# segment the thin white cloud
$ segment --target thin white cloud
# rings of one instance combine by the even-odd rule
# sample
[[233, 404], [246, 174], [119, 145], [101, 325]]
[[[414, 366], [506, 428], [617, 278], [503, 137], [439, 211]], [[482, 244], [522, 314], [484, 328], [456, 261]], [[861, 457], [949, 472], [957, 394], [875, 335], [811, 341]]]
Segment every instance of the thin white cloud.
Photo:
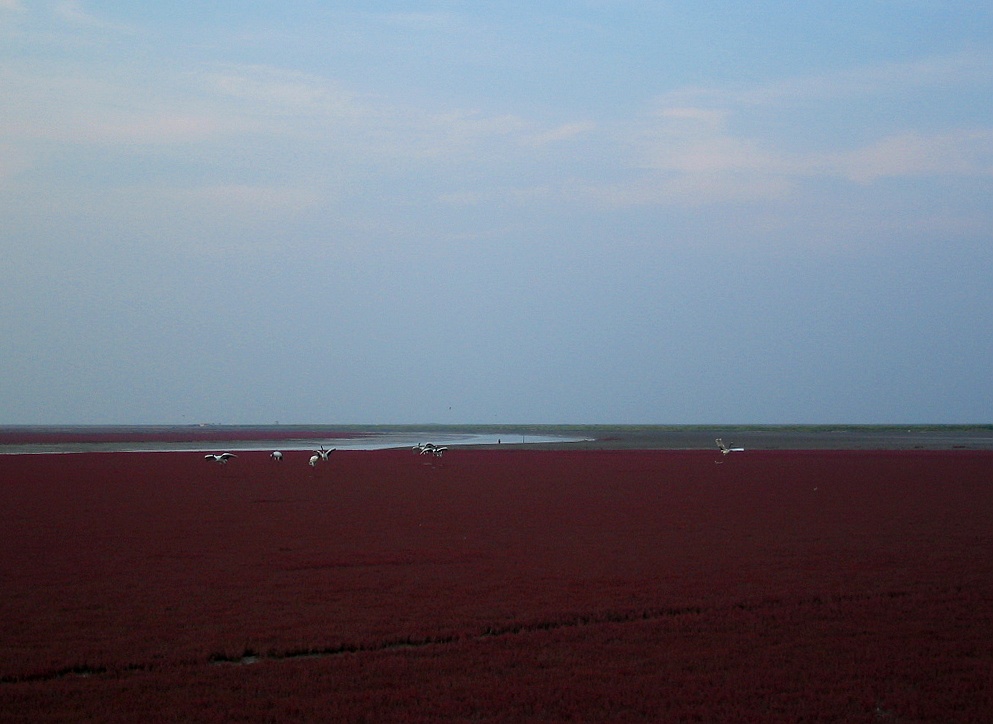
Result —
[[[229, 63], [195, 71], [174, 68], [136, 69], [88, 66], [71, 71], [38, 59], [0, 68], [0, 94], [18, 102], [0, 107], [0, 143], [21, 149], [17, 169], [30, 162], [31, 150], [44, 142], [101, 145], [126, 155], [136, 146], [225, 143], [211, 148], [220, 169], [239, 141], [251, 147], [254, 167], [247, 169], [246, 188], [269, 181], [264, 168], [283, 149], [296, 150], [301, 158], [326, 158], [366, 174], [377, 168], [412, 175], [453, 171], [451, 192], [435, 196], [447, 204], [481, 204], [510, 198], [519, 203], [601, 199], [608, 205], [693, 204], [783, 198], [810, 177], [834, 177], [865, 184], [887, 177], [939, 175], [989, 175], [992, 128], [952, 129], [876, 129], [829, 149], [783, 145], [798, 104], [832, 103], [882, 93], [894, 95], [969, 79], [982, 84], [993, 80], [993, 65], [982, 53], [966, 52], [945, 57], [838, 72], [738, 89], [696, 88], [667, 93], [645, 117], [608, 123], [566, 118], [548, 125], [515, 111], [483, 113], [463, 108], [441, 109], [357, 93], [322, 75], [271, 66]], [[436, 30], [450, 27], [458, 18], [431, 13], [378, 16], [382, 22]], [[66, 20], [82, 24], [99, 22], [79, 1], [59, 3], [59, 12]], [[512, 168], [536, 170], [533, 186], [515, 184]], [[776, 119], [777, 131], [764, 134], [760, 120]], [[585, 167], [585, 172], [554, 166], [563, 160]], [[474, 169], [468, 187], [460, 188], [466, 167]], [[292, 173], [280, 179], [294, 187]], [[239, 156], [240, 173], [245, 173], [244, 156]]]
[[[993, 84], [993, 64], [987, 56], [975, 52], [790, 80], [751, 89], [688, 89], [661, 97], [658, 109], [628, 130], [629, 166], [643, 170], [643, 175], [627, 183], [606, 186], [599, 195], [612, 205], [696, 203], [783, 198], [807, 179], [821, 177], [841, 178], [864, 185], [888, 177], [993, 176], [993, 126], [935, 129], [858, 128], [862, 140], [830, 151], [785, 145], [790, 136], [783, 133], [799, 109], [809, 112], [811, 102], [834, 104], [877, 96], [901, 98], [925, 97], [949, 83], [962, 84], [965, 77], [983, 88]], [[761, 134], [762, 125], [754, 117], [775, 119], [776, 133]], [[741, 127], [759, 128], [747, 134], [736, 129]], [[912, 113], [903, 121], [913, 123]]]
[[662, 108], [657, 114], [674, 128], [681, 128], [684, 132], [697, 133], [702, 129], [707, 129], [711, 131], [723, 128], [726, 122], [727, 111], [688, 106], [668, 106]]
[[445, 114], [432, 114], [425, 117], [426, 130], [443, 131], [443, 137], [435, 140], [449, 140], [445, 145], [452, 148], [475, 145], [480, 139], [498, 137], [506, 138], [516, 136], [527, 131], [531, 126], [527, 120], [512, 114], [506, 114], [495, 116], [472, 112], [459, 111]]
[[194, 205], [201, 205], [207, 208], [233, 215], [250, 214], [296, 214], [314, 206], [321, 201], [321, 196], [314, 187], [301, 187], [254, 186], [245, 184], [232, 184], [166, 191], [163, 195], [185, 206]]
[[641, 206], [670, 206], [693, 207], [704, 206], [716, 203], [761, 201], [783, 198], [791, 191], [792, 185], [788, 179], [779, 176], [750, 174], [701, 173], [689, 175], [674, 175], [643, 177], [632, 181], [609, 184], [583, 185], [574, 185], [563, 191], [563, 198], [582, 203], [592, 203], [614, 209]]
[[300, 72], [259, 65], [226, 66], [204, 74], [201, 80], [208, 91], [219, 93], [223, 96], [250, 104], [260, 114], [295, 115], [332, 112], [338, 114], [355, 109], [353, 97], [324, 78]]
[[915, 178], [941, 176], [993, 176], [993, 131], [993, 127], [934, 134], [911, 132], [890, 135], [868, 144], [838, 153], [778, 151], [758, 139], [740, 138], [718, 131], [700, 137], [662, 136], [642, 145], [636, 163], [650, 174], [626, 185], [612, 185], [598, 194], [612, 206], [679, 203], [695, 205], [718, 202], [783, 198], [807, 179], [822, 177], [842, 178], [860, 184], [870, 184], [884, 178]]
[[943, 134], [902, 133], [884, 138], [868, 146], [828, 159], [825, 163], [826, 170], [832, 170], [856, 182], [866, 184], [882, 178], [896, 177], [949, 176], [993, 176], [993, 128], [959, 130]]
[[155, 145], [198, 142], [216, 136], [220, 128], [218, 121], [208, 116], [183, 115], [165, 112], [151, 114], [119, 115], [101, 120], [94, 118], [82, 136], [94, 142], [118, 145], [125, 143], [150, 144]]
[[65, 144], [96, 144], [125, 147], [135, 144], [156, 144], [197, 142], [223, 132], [223, 120], [209, 109], [160, 86], [158, 95], [142, 88], [138, 79], [125, 73], [100, 75], [88, 74], [81, 71], [65, 72], [38, 66], [0, 68], [0, 94], [18, 101], [0, 107], [0, 140], [16, 144], [43, 142]]
[[560, 125], [551, 129], [533, 134], [527, 140], [528, 144], [538, 147], [550, 144], [573, 140], [579, 137], [589, 134], [597, 129], [597, 124], [589, 121], [580, 121]]
[[358, 95], [323, 77], [264, 66], [230, 66], [203, 74], [201, 81], [204, 89], [218, 98], [217, 102], [224, 115], [242, 118], [244, 125], [274, 136], [303, 136], [317, 147], [372, 161], [390, 159], [409, 161], [413, 159], [457, 160], [490, 144], [550, 142], [585, 132], [586, 124], [564, 126], [549, 132], [514, 114], [486, 114], [473, 110], [457, 109], [440, 112], [432, 108], [393, 104], [388, 99]]
[[689, 175], [747, 171], [768, 171], [777, 169], [782, 165], [760, 148], [758, 143], [752, 139], [736, 138], [726, 135], [716, 134], [710, 137], [692, 139], [667, 137], [658, 139], [653, 145], [643, 163], [644, 167], [665, 171], [677, 172]]
[[696, 205], [727, 201], [752, 201], [764, 198], [779, 198], [789, 191], [796, 162], [769, 151], [758, 139], [734, 136], [727, 128], [731, 110], [678, 105], [662, 108], [647, 119], [632, 144], [634, 154], [629, 165], [644, 171], [642, 175], [626, 183], [614, 183], [598, 191], [591, 187], [586, 192], [594, 198], [601, 198], [610, 206], [667, 204]]
[[55, 16], [62, 21], [71, 25], [92, 29], [118, 32], [133, 33], [134, 29], [122, 24], [112, 22], [85, 9], [81, 0], [60, 0], [54, 7]]
[[428, 32], [452, 32], [462, 24], [458, 16], [448, 12], [394, 12], [376, 14], [372, 16], [385, 24], [397, 27], [405, 31]]
[[484, 195], [477, 191], [457, 191], [439, 195], [438, 200], [443, 204], [455, 206], [475, 206], [480, 204], [484, 199]]
[[[19, 173], [78, 148], [88, 155], [95, 147], [105, 149], [125, 175], [137, 175], [147, 183], [160, 183], [163, 204], [176, 197], [176, 184], [205, 182], [200, 173], [188, 174], [195, 158], [207, 153], [210, 160], [205, 169], [225, 184], [195, 187], [188, 192], [190, 208], [199, 208], [198, 199], [206, 199], [222, 208], [302, 208], [317, 201], [298, 189], [285, 193], [271, 188], [274, 181], [294, 189], [320, 185], [338, 186], [353, 171], [365, 176], [382, 167], [392, 174], [437, 174], [468, 165], [483, 170], [495, 163], [512, 165], [538, 145], [566, 142], [592, 132], [593, 124], [581, 122], [545, 127], [513, 114], [494, 114], [457, 110], [438, 112], [431, 108], [392, 104], [382, 98], [360, 97], [325, 77], [260, 65], [226, 65], [195, 73], [165, 69], [145, 75], [133, 69], [91, 66], [67, 72], [44, 61], [24, 61], [0, 68], [0, 94], [19, 102], [0, 106], [0, 143], [18, 151], [16, 164], [4, 161], [4, 184], [15, 184]], [[458, 201], [493, 198], [492, 179], [483, 171], [484, 189], [460, 189]], [[179, 169], [179, 177], [168, 170], [157, 178], [144, 157], [153, 148], [156, 158], [176, 160], [162, 167]], [[79, 181], [69, 172], [60, 174], [57, 184], [68, 188]], [[228, 185], [230, 164], [238, 166], [238, 184]], [[115, 187], [114, 174], [106, 174], [105, 187]]]
[[643, 206], [671, 206], [694, 207], [723, 203], [758, 202], [790, 198], [806, 181], [818, 178], [839, 178], [866, 186], [885, 178], [964, 177], [993, 177], [993, 128], [958, 130], [940, 134], [898, 133], [840, 153], [778, 151], [759, 139], [737, 138], [726, 131], [721, 114], [685, 108], [657, 115], [667, 122], [676, 119], [678, 127], [639, 142], [639, 151], [628, 180], [599, 183], [574, 179], [562, 180], [554, 186], [454, 192], [443, 195], [440, 200], [451, 205], [474, 205], [497, 200], [527, 204], [554, 200], [616, 208]]
[[925, 57], [907, 61], [883, 63], [803, 76], [788, 77], [748, 87], [696, 86], [677, 89], [664, 94], [658, 98], [659, 107], [734, 108], [783, 106], [790, 107], [804, 101], [836, 101], [885, 94], [900, 94], [953, 87], [969, 87], [993, 82], [993, 56], [989, 53], [971, 49], [946, 55]]

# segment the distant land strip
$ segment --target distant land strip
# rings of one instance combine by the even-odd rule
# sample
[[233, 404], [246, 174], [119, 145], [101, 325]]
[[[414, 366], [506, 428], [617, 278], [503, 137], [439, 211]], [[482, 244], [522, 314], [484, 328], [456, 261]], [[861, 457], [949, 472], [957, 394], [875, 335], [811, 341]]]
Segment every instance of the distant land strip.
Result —
[[127, 442], [181, 443], [271, 441], [310, 439], [360, 439], [395, 434], [423, 435], [427, 439], [448, 434], [487, 434], [501, 437], [502, 447], [522, 442], [529, 436], [585, 438], [582, 442], [528, 444], [531, 449], [670, 449], [705, 449], [714, 447], [717, 436], [747, 449], [993, 449], [993, 424], [901, 425], [790, 424], [772, 425], [729, 424], [725, 425], [597, 425], [593, 424], [439, 425], [238, 425], [201, 424], [197, 425], [0, 425], [0, 446], [43, 444], [49, 445]]

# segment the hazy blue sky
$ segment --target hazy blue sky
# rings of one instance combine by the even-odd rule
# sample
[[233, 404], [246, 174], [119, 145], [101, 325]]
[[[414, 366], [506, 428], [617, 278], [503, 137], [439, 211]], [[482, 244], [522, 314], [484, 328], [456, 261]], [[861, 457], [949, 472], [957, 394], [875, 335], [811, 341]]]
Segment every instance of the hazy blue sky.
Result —
[[993, 396], [993, 10], [984, 3], [931, 0], [787, 1], [311, 2], [0, 0], [0, 423], [779, 423], [992, 422]]

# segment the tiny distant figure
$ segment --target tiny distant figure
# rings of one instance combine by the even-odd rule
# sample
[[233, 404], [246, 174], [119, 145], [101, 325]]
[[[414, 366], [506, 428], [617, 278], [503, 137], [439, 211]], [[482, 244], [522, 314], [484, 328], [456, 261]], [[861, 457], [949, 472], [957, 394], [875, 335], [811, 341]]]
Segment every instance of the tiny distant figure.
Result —
[[312, 455], [309, 460], [309, 465], [314, 468], [321, 459], [321, 457], [318, 454]]
[[721, 438], [717, 438], [716, 443], [718, 447], [723, 455], [727, 455], [733, 452], [743, 452], [745, 448], [741, 447], [729, 447], [725, 444]]
[[281, 451], [276, 450], [271, 453], [271, 459], [277, 462], [281, 462], [283, 459], [283, 455]]
[[449, 449], [444, 446], [434, 446], [430, 451], [434, 456], [439, 458], [443, 456], [443, 454]]
[[235, 454], [229, 452], [225, 452], [220, 454], [208, 454], [204, 456], [204, 460], [212, 460], [219, 464], [226, 464], [229, 459], [237, 457]]
[[420, 443], [412, 448], [412, 452], [422, 455], [430, 454], [438, 447], [432, 443], [428, 442], [429, 443]]

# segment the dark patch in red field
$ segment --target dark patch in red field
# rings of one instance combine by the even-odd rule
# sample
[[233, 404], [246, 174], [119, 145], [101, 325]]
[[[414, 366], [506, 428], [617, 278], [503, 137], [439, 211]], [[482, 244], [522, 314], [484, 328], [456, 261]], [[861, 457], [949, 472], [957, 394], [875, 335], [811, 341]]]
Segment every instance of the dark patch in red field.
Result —
[[[984, 721], [993, 709], [993, 453], [977, 451], [911, 452], [749, 451], [718, 464], [712, 451], [537, 451], [533, 450], [456, 450], [438, 467], [425, 466], [407, 451], [342, 451], [314, 470], [299, 451], [277, 466], [262, 452], [246, 452], [224, 467], [206, 463], [198, 453], [106, 453], [0, 456], [0, 519], [6, 538], [0, 553], [0, 719], [98, 719], [102, 720], [231, 718], [352, 720], [465, 718], [618, 720], [877, 720]], [[219, 667], [211, 663], [252, 661], [254, 665]]]

